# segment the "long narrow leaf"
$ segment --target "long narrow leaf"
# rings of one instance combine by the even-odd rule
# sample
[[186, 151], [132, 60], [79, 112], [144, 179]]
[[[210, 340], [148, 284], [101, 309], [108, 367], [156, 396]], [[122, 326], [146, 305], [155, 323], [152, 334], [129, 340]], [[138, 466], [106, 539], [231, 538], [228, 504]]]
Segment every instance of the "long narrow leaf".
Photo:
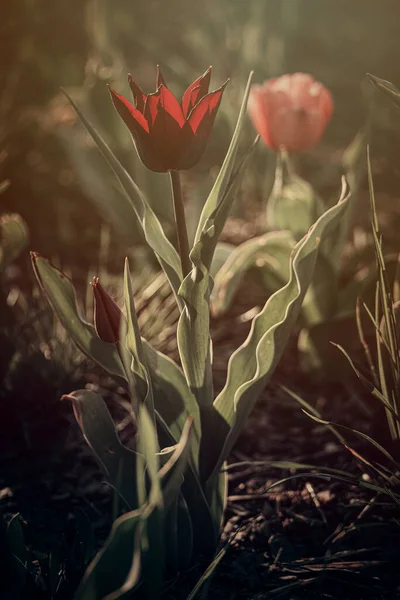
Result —
[[85, 127], [97, 145], [114, 172], [127, 196], [138, 219], [142, 226], [146, 240], [155, 253], [176, 295], [179, 288], [182, 277], [181, 268], [178, 253], [167, 238], [162, 227], [161, 223], [142, 192], [132, 178], [113, 153], [108, 145], [69, 95], [64, 91], [68, 99], [71, 103]]
[[219, 204], [229, 182], [233, 170], [237, 152], [239, 145], [240, 137], [246, 113], [247, 102], [250, 90], [253, 72], [251, 72], [248, 79], [239, 114], [234, 133], [231, 140], [227, 153], [214, 185], [204, 206], [201, 214], [195, 236], [194, 245], [199, 241], [204, 231], [206, 223]]
[[88, 390], [77, 390], [67, 395], [63, 395], [62, 400], [71, 400], [76, 420], [87, 442], [103, 469], [109, 481], [118, 492], [131, 510], [137, 509], [138, 504], [135, 486], [136, 454], [121, 444], [115, 429], [114, 423], [103, 398], [97, 394]]
[[137, 319], [132, 283], [128, 259], [126, 259], [124, 273], [124, 296], [126, 311], [127, 323], [126, 346], [132, 356], [132, 370], [135, 374], [134, 381], [135, 390], [140, 398], [145, 404], [155, 425], [154, 403], [153, 392], [151, 377], [148, 370], [146, 356], [143, 347]]
[[116, 600], [133, 589], [139, 583], [140, 569], [140, 546], [141, 524], [141, 510], [136, 510], [119, 517], [114, 523], [110, 534], [105, 544], [89, 566], [79, 587], [76, 596], [76, 600]]
[[94, 327], [82, 318], [78, 307], [73, 284], [68, 277], [43, 257], [36, 253], [31, 253], [33, 268], [38, 281], [45, 295], [55, 314], [80, 350], [87, 356], [96, 362], [112, 375], [125, 379], [125, 373], [115, 345], [104, 342], [98, 337]]

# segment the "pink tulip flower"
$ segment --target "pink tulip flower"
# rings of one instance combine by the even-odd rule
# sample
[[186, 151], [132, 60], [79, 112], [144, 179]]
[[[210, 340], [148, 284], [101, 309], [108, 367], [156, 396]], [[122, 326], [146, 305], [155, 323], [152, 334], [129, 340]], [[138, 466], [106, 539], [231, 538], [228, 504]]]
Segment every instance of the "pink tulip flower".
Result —
[[251, 90], [248, 105], [248, 111], [256, 129], [267, 146], [275, 150], [283, 149], [291, 153], [311, 148], [319, 142], [331, 117], [333, 110], [333, 102], [332, 97], [328, 89], [314, 79], [310, 74], [296, 73], [291, 75], [287, 74], [280, 77], [267, 80], [261, 85], [254, 85]]

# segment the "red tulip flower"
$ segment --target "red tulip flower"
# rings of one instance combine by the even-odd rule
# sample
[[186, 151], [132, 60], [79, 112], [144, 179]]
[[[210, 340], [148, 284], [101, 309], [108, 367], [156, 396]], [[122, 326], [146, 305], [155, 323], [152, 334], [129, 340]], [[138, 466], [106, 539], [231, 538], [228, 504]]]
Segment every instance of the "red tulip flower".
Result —
[[330, 92], [310, 75], [302, 73], [296, 73], [267, 80], [261, 85], [253, 86], [250, 93], [248, 105], [248, 111], [256, 129], [267, 146], [275, 150], [283, 148], [290, 153], [308, 149], [316, 145], [321, 138], [333, 112], [333, 102]]
[[205, 73], [190, 85], [184, 94], [180, 104], [166, 85], [159, 69], [157, 75], [157, 92], [145, 95], [129, 74], [128, 79], [134, 101], [134, 105], [121, 95], [110, 89], [114, 105], [130, 131], [142, 162], [152, 171], [161, 172], [190, 169], [198, 162], [206, 148], [226, 83], [215, 91], [208, 93], [211, 74], [211, 66]]
[[94, 297], [94, 323], [97, 334], [102, 341], [109, 343], [118, 343], [120, 336], [120, 332], [121, 320], [123, 316], [122, 312], [111, 297], [108, 294], [101, 285], [98, 277], [94, 277], [92, 282]]

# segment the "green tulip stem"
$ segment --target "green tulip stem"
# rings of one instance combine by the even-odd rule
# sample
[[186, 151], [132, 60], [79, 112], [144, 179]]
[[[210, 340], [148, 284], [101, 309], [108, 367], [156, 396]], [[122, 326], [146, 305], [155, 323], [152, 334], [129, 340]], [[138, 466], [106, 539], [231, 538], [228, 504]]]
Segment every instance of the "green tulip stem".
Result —
[[178, 243], [178, 247], [181, 263], [183, 279], [191, 272], [191, 262], [189, 256], [189, 244], [187, 232], [185, 215], [179, 171], [171, 170], [170, 174], [174, 211], [176, 226]]

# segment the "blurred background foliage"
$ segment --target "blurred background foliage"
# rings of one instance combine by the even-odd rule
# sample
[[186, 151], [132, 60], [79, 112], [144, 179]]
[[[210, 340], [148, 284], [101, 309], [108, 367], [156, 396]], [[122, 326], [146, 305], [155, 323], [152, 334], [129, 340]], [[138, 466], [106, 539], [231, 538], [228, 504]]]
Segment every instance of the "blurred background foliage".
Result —
[[[137, 159], [127, 131], [110, 105], [106, 83], [112, 84], [118, 91], [128, 94], [126, 75], [130, 71], [146, 92], [154, 90], [156, 63], [160, 64], [169, 85], [177, 95], [212, 63], [213, 67], [212, 88], [230, 78], [209, 148], [199, 165], [184, 176], [185, 191], [192, 198], [188, 209], [194, 221], [227, 147], [249, 70], [254, 69], [256, 82], [287, 72], [308, 71], [332, 90], [335, 101], [335, 114], [322, 144], [298, 159], [300, 165], [329, 202], [329, 194], [337, 194], [343, 152], [365, 121], [372, 96], [381, 109], [374, 139], [374, 155], [381, 173], [397, 178], [396, 162], [399, 151], [400, 129], [394, 126], [390, 104], [375, 96], [365, 81], [366, 71], [400, 84], [398, 64], [400, 3], [396, 0], [206, 0], [198, 3], [185, 0], [51, 0], [10, 0], [2, 4], [0, 71], [0, 179], [11, 183], [1, 196], [1, 211], [19, 212], [29, 225], [32, 249], [70, 265], [96, 264], [102, 242], [101, 225], [109, 219], [107, 207], [121, 191], [60, 91], [63, 86], [78, 101], [162, 214], [165, 224], [172, 219], [168, 185], [164, 187], [164, 176], [147, 172]], [[276, 158], [260, 145], [235, 208], [237, 217], [264, 198]], [[123, 213], [112, 225], [107, 268], [120, 270], [122, 246], [140, 242], [140, 234], [131, 217]], [[255, 134], [248, 122], [248, 141]]]

